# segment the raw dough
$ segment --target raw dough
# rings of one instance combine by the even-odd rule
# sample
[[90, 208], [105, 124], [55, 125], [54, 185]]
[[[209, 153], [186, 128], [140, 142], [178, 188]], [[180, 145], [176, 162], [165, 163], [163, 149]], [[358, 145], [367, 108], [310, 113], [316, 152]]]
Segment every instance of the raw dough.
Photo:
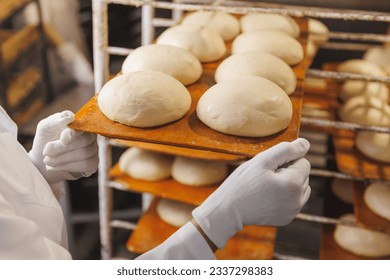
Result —
[[172, 177], [179, 182], [186, 185], [195, 186], [202, 186], [215, 184], [219, 182], [226, 178], [228, 170], [227, 164], [225, 162], [199, 159], [177, 156], [174, 161], [172, 169]]
[[338, 66], [337, 69], [340, 72], [354, 73], [359, 74], [363, 74], [377, 76], [386, 76], [384, 72], [379, 66], [374, 63], [361, 59], [353, 59], [345, 61]]
[[166, 124], [177, 120], [184, 116], [189, 110], [191, 103], [191, 97], [187, 89], [177, 80], [163, 73], [151, 71], [141, 71], [129, 74], [123, 74], [114, 78], [105, 84], [98, 96], [98, 106], [105, 116], [111, 120], [130, 126], [141, 127], [151, 127]]
[[329, 30], [327, 26], [325, 24], [318, 20], [310, 18], [311, 19], [308, 19], [309, 40], [311, 40], [319, 44], [327, 42], [329, 37]]
[[333, 180], [331, 188], [333, 193], [342, 201], [348, 204], [353, 204], [353, 180], [335, 178], [337, 179]]
[[304, 56], [303, 49], [301, 45], [297, 40], [290, 36], [282, 32], [276, 31], [253, 31], [240, 34], [234, 40], [232, 44], [232, 52], [233, 54], [256, 50], [265, 52], [270, 53], [280, 58], [288, 64], [293, 65], [297, 64], [303, 60]]
[[356, 146], [359, 151], [366, 156], [374, 160], [386, 163], [390, 163], [390, 134], [386, 133], [380, 133], [365, 131], [358, 131], [356, 138]]
[[200, 120], [208, 126], [220, 132], [240, 136], [257, 137], [268, 136], [284, 130], [289, 124], [292, 118], [292, 103], [286, 93], [278, 86], [274, 83], [264, 78], [252, 76], [248, 76], [221, 82], [208, 89], [201, 97], [197, 106], [197, 114]]
[[387, 184], [379, 182], [376, 182], [369, 185], [364, 194], [364, 200], [366, 205], [374, 212], [385, 219], [390, 220], [390, 186]]
[[243, 32], [250, 32], [258, 30], [262, 30], [277, 31], [283, 32], [295, 38], [299, 36], [300, 32], [300, 28], [294, 19], [287, 15], [273, 14], [253, 13], [249, 13], [243, 16], [242, 16], [240, 20], [241, 24], [241, 28]]
[[219, 11], [198, 11], [189, 14], [184, 18], [181, 24], [194, 24], [206, 26], [212, 29], [221, 35], [224, 40], [227, 41], [233, 40], [240, 32], [240, 23], [237, 18], [230, 14]]
[[[373, 258], [377, 258], [384, 257], [390, 255], [390, 235], [362, 228], [358, 228], [341, 225], [337, 225], [334, 234], [334, 238], [337, 244], [345, 250], [360, 256]], [[355, 220], [354, 215], [352, 214], [346, 214], [341, 217], [341, 219], [348, 220]]]
[[158, 202], [156, 208], [157, 213], [162, 220], [167, 223], [175, 227], [181, 227], [192, 219], [192, 212], [195, 208], [195, 206], [177, 201], [166, 199], [161, 198]]
[[164, 179], [170, 177], [174, 157], [166, 154], [146, 150], [135, 147], [133, 147], [126, 150], [121, 156], [119, 160], [119, 166], [120, 170], [128, 175], [133, 178], [138, 179], [150, 181], [154, 181]]
[[202, 73], [202, 66], [198, 59], [189, 51], [181, 48], [165, 45], [145, 45], [137, 48], [127, 56], [122, 65], [122, 73], [131, 73], [139, 71], [148, 70], [160, 72], [164, 73], [178, 80], [185, 85], [193, 83], [199, 79]]
[[191, 25], [188, 24], [184, 25], [177, 25], [169, 28], [160, 35], [157, 40], [157, 44], [176, 46], [188, 50], [198, 58], [200, 62], [211, 62], [219, 59], [223, 57], [226, 51], [226, 47], [223, 38], [216, 32], [210, 28], [199, 25]]
[[297, 82], [297, 79], [295, 74], [289, 65], [279, 58], [271, 54], [259, 51], [247, 51], [249, 52], [240, 53], [230, 56], [221, 63], [216, 70], [215, 75], [216, 83], [238, 77], [249, 76], [259, 76], [271, 80], [283, 89], [288, 95], [292, 94], [295, 90]]
[[341, 107], [339, 111], [339, 116], [342, 121], [360, 124], [363, 125], [369, 125], [386, 126], [390, 125], [390, 106], [384, 102], [380, 99], [373, 97], [361, 96], [357, 96], [348, 99]]
[[390, 47], [388, 46], [385, 46], [381, 47], [373, 47], [367, 50], [363, 57], [366, 60], [381, 66], [388, 76], [390, 76]]

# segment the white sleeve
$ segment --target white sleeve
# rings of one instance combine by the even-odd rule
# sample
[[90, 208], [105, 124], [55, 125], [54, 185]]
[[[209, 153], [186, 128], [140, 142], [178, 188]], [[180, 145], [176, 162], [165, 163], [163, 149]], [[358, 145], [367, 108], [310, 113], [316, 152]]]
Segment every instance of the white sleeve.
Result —
[[71, 259], [71, 255], [65, 248], [45, 237], [41, 232], [38, 226], [33, 222], [19, 215], [0, 193], [0, 227], [1, 231], [0, 246], [0, 259], [6, 259], [10, 260], [15, 259], [42, 259], [46, 260], [53, 259]]
[[188, 222], [187, 224], [182, 227], [178, 230], [164, 242], [157, 247], [142, 255], [137, 258], [137, 260], [153, 260], [151, 259], [160, 260], [215, 260], [215, 256], [206, 241], [200, 233], [192, 223]]

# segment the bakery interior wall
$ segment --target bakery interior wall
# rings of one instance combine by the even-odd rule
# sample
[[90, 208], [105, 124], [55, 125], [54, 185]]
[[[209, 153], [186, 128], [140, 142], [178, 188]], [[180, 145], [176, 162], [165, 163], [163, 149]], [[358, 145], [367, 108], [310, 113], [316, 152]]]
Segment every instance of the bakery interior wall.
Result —
[[[90, 178], [68, 183], [68, 194], [63, 202], [67, 214], [70, 242], [70, 249], [75, 259], [100, 259], [100, 246], [99, 242], [97, 176], [95, 175]], [[141, 14], [138, 8], [118, 5], [109, 5], [109, 44], [120, 47], [134, 48], [140, 45], [141, 37]], [[296, 221], [290, 225], [279, 230], [276, 248], [278, 252], [289, 254], [300, 250], [302, 258], [318, 259], [320, 226]], [[390, 2], [381, 0], [361, 1], [347, 0], [339, 1], [333, 0], [319, 1], [292, 0], [288, 1], [262, 1], [265, 2], [298, 5], [304, 5], [334, 8], [363, 9], [377, 11], [390, 11]], [[73, 81], [69, 81], [69, 78], [59, 72], [51, 78], [56, 82], [55, 87], [56, 96], [52, 103], [48, 104], [43, 113], [54, 112], [60, 108], [56, 104], [68, 104], [74, 106], [74, 96], [82, 92], [88, 91], [87, 96], [93, 95], [93, 87], [81, 88]], [[75, 0], [77, 4], [77, 20], [82, 34], [85, 47], [85, 56], [92, 66], [92, 21], [91, 0]], [[324, 20], [322, 21], [333, 31], [338, 31], [374, 33], [387, 33], [388, 25], [382, 23]], [[136, 220], [135, 216], [140, 210], [140, 196], [132, 193], [114, 191], [114, 213], [122, 218], [131, 212], [130, 219]], [[323, 215], [323, 197], [329, 183], [327, 179], [313, 177], [310, 184], [317, 185], [307, 206], [308, 213]], [[320, 68], [324, 61], [340, 61], [361, 56], [362, 52], [336, 51], [321, 49], [318, 53], [313, 64], [314, 68]], [[115, 255], [127, 257], [132, 257], [126, 250], [124, 245], [128, 237], [128, 231], [114, 230]], [[31, 139], [37, 120], [33, 120], [24, 130], [23, 138], [27, 147], [31, 144]], [[124, 57], [111, 56], [110, 72], [115, 73], [119, 71]], [[114, 162], [123, 151], [118, 148], [114, 148]], [[51, 67], [55, 67], [55, 54], [51, 53]], [[165, 15], [169, 15], [169, 11], [158, 11]], [[61, 98], [69, 96], [65, 101]], [[329, 169], [335, 167], [330, 165]]]

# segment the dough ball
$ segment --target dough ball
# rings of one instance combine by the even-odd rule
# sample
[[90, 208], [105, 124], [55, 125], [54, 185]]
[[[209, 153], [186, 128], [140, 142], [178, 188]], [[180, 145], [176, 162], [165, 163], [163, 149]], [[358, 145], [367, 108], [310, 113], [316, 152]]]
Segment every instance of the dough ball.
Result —
[[390, 134], [386, 133], [380, 133], [365, 131], [358, 131], [356, 138], [356, 146], [359, 151], [366, 156], [374, 160], [386, 163], [390, 163]]
[[318, 47], [315, 42], [311, 39], [309, 38], [307, 42], [306, 50], [307, 56], [312, 57], [314, 57], [316, 55]]
[[195, 208], [195, 206], [177, 201], [166, 199], [161, 198], [158, 202], [156, 208], [157, 213], [162, 220], [167, 223], [175, 227], [181, 227], [192, 219], [192, 212]]
[[292, 103], [286, 93], [278, 86], [274, 83], [264, 78], [252, 76], [248, 76], [221, 82], [208, 89], [201, 97], [197, 106], [197, 114], [200, 120], [208, 126], [213, 129], [223, 133], [240, 136], [255, 137], [269, 136], [285, 129], [289, 124], [292, 118]]
[[339, 111], [339, 116], [342, 121], [354, 123], [362, 125], [367, 125], [386, 126], [390, 125], [390, 107], [384, 102], [380, 99], [374, 97], [360, 96], [349, 98], [342, 106]]
[[293, 18], [287, 15], [273, 14], [253, 13], [249, 13], [243, 16], [242, 16], [240, 20], [241, 24], [241, 28], [243, 32], [250, 32], [258, 30], [279, 31], [287, 34], [295, 38], [299, 36], [300, 32], [300, 28], [296, 22]]
[[146, 70], [161, 72], [173, 77], [185, 85], [186, 85], [196, 82], [200, 77], [202, 73], [202, 66], [198, 59], [189, 51], [181, 48], [165, 45], [145, 45], [147, 46], [142, 46], [136, 49], [128, 55], [122, 65], [122, 73], [131, 73]]
[[151, 127], [166, 124], [177, 120], [184, 116], [190, 108], [191, 102], [191, 97], [187, 89], [177, 80], [163, 73], [151, 71], [141, 71], [129, 74], [123, 74], [114, 78], [105, 84], [98, 96], [98, 106], [105, 116], [111, 120], [130, 126], [139, 127]]
[[295, 74], [289, 65], [279, 58], [271, 54], [258, 51], [247, 51], [249, 52], [240, 53], [230, 56], [221, 63], [216, 70], [215, 75], [215, 79], [217, 83], [238, 77], [249, 76], [259, 76], [270, 80], [279, 86], [289, 95], [293, 93], [296, 89], [297, 79]]
[[342, 201], [348, 204], [353, 204], [353, 181], [351, 180], [337, 178], [333, 180], [331, 188], [333, 193]]
[[215, 184], [220, 182], [227, 177], [228, 167], [225, 162], [199, 159], [177, 156], [174, 161], [172, 169], [172, 177], [179, 182], [186, 185], [193, 186], [203, 186]]
[[184, 18], [181, 24], [195, 24], [209, 27], [210, 28], [221, 35], [224, 40], [227, 41], [233, 40], [240, 32], [240, 24], [237, 18], [230, 14], [219, 11], [198, 11], [189, 14]]
[[345, 61], [338, 66], [337, 69], [339, 72], [343, 72], [361, 74], [377, 76], [386, 76], [383, 70], [379, 66], [374, 63], [361, 59], [353, 59]]
[[387, 184], [379, 182], [376, 182], [369, 185], [364, 194], [364, 200], [366, 205], [375, 213], [385, 219], [390, 220], [390, 186]]
[[308, 20], [309, 39], [319, 44], [327, 42], [329, 37], [329, 30], [325, 24], [318, 20], [309, 18], [311, 19]]
[[[383, 257], [390, 255], [390, 235], [362, 228], [351, 227], [343, 225], [337, 225], [334, 234], [334, 238], [337, 244], [345, 250], [357, 255], [364, 257], [374, 258], [378, 258]], [[355, 219], [353, 214], [346, 214], [341, 217], [341, 219], [346, 220], [353, 220]]]
[[133, 147], [126, 150], [121, 156], [119, 160], [119, 166], [120, 170], [128, 175], [133, 178], [138, 179], [149, 181], [155, 181], [163, 179], [170, 177], [173, 161], [173, 156], [161, 153], [146, 150], [135, 147]]
[[256, 50], [265, 52], [270, 53], [280, 58], [288, 64], [293, 65], [297, 64], [303, 60], [304, 56], [303, 49], [301, 45], [297, 40], [290, 36], [282, 32], [276, 31], [253, 31], [240, 34], [234, 40], [232, 44], [232, 53], [235, 54], [250, 51]]
[[372, 96], [380, 99], [387, 103], [389, 99], [389, 90], [386, 84], [381, 83], [377, 82], [370, 82], [350, 80], [343, 83], [339, 97], [344, 101], [352, 97], [363, 95], [368, 97]]
[[376, 64], [380, 66], [385, 71], [387, 75], [390, 75], [390, 47], [386, 46], [381, 47], [377, 46], [378, 47], [372, 47], [366, 51], [366, 52], [363, 57], [363, 59]]
[[210, 62], [215, 61], [223, 57], [226, 51], [226, 47], [223, 38], [215, 31], [205, 26], [185, 24], [186, 25], [177, 25], [169, 28], [160, 35], [157, 40], [157, 44], [170, 45], [188, 50], [198, 58], [200, 62]]

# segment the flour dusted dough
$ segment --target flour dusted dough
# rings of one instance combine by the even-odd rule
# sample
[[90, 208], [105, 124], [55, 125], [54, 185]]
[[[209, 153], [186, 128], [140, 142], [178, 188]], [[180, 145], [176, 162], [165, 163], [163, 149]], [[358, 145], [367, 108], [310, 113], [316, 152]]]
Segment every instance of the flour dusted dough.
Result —
[[390, 125], [390, 107], [384, 102], [380, 99], [374, 97], [360, 96], [349, 98], [344, 104], [343, 104], [339, 111], [339, 116], [342, 121], [355, 123], [363, 125], [371, 125], [386, 126]]
[[199, 79], [202, 73], [202, 66], [198, 59], [189, 51], [181, 48], [165, 45], [145, 45], [137, 48], [127, 56], [122, 65], [122, 73], [131, 73], [139, 71], [148, 70], [160, 72], [164, 73], [178, 80], [185, 85], [193, 83]]
[[386, 133], [380, 133], [365, 131], [358, 131], [356, 138], [356, 146], [359, 151], [366, 156], [374, 160], [386, 163], [390, 163], [390, 134]]
[[240, 32], [240, 23], [237, 18], [230, 14], [219, 11], [198, 11], [189, 14], [184, 18], [181, 24], [195, 24], [209, 27], [210, 28], [220, 34], [225, 41], [229, 41], [234, 39]]
[[258, 30], [263, 30], [278, 31], [283, 32], [295, 38], [299, 36], [300, 32], [300, 28], [294, 19], [287, 15], [273, 14], [249, 13], [243, 16], [242, 16], [240, 20], [241, 24], [241, 28], [243, 32], [250, 32]]
[[286, 128], [290, 123], [292, 116], [292, 103], [286, 93], [278, 86], [274, 83], [264, 78], [249, 76], [221, 82], [211, 87], [203, 94], [198, 103], [197, 108], [197, 115], [201, 121], [211, 128], [223, 133], [240, 136], [257, 137], [272, 135]]
[[270, 80], [279, 86], [289, 95], [295, 91], [297, 79], [295, 74], [289, 65], [279, 58], [271, 54], [259, 51], [247, 51], [249, 52], [240, 53], [230, 56], [221, 63], [216, 70], [215, 75], [215, 79], [217, 83], [238, 77], [249, 76], [259, 76]]
[[98, 106], [105, 116], [111, 120], [130, 126], [141, 127], [151, 127], [161, 125], [172, 122], [181, 118], [188, 112], [191, 104], [191, 97], [187, 89], [177, 80], [163, 73], [151, 71], [141, 71], [129, 74], [123, 74], [114, 78], [105, 84], [98, 96]]
[[202, 186], [211, 185], [220, 182], [226, 178], [228, 170], [227, 164], [225, 162], [199, 159], [177, 156], [174, 161], [172, 169], [172, 177], [179, 182], [186, 185], [193, 186]]
[[176, 46], [188, 50], [198, 58], [200, 62], [210, 62], [222, 58], [226, 51], [226, 47], [223, 38], [215, 31], [207, 27], [199, 25], [193, 25], [187, 24], [185, 25], [179, 25], [171, 27], [164, 31], [157, 39], [157, 44]]
[[369, 185], [364, 194], [364, 200], [366, 205], [374, 212], [385, 219], [390, 220], [390, 185], [380, 182], [376, 182]]
[[142, 149], [135, 147], [133, 147], [126, 150], [122, 155], [119, 160], [119, 166], [120, 170], [128, 175], [133, 178], [138, 179], [149, 181], [154, 181], [164, 179], [170, 177], [174, 157], [166, 154], [150, 151]]
[[351, 204], [353, 204], [353, 180], [335, 178], [337, 179], [333, 180], [331, 188], [333, 193], [341, 200], [346, 203]]
[[[373, 258], [377, 258], [384, 257], [390, 255], [390, 235], [361, 228], [357, 228], [341, 225], [337, 225], [334, 234], [334, 238], [337, 244], [345, 250], [360, 256]], [[348, 220], [354, 220], [354, 214], [346, 214], [341, 217], [341, 219]]]
[[304, 56], [303, 49], [301, 45], [297, 40], [290, 36], [282, 32], [276, 31], [253, 31], [240, 34], [234, 40], [232, 44], [232, 52], [233, 54], [256, 50], [265, 52], [270, 53], [280, 58], [288, 64], [293, 65], [297, 64], [303, 60]]
[[162, 220], [167, 223], [173, 226], [177, 227], [181, 227], [192, 219], [192, 212], [195, 208], [195, 206], [188, 204], [163, 198], [158, 201], [156, 208], [157, 213]]

